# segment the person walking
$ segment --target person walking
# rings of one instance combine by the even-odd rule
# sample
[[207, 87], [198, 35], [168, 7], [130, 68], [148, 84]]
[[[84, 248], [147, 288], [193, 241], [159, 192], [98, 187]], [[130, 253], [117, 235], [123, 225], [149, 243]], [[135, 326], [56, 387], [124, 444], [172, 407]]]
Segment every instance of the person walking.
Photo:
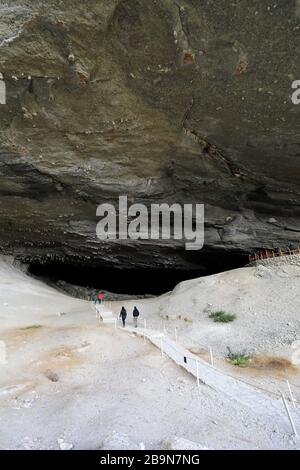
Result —
[[138, 318], [140, 314], [136, 306], [135, 306], [133, 310], [133, 317], [134, 323], [134, 327], [137, 328]]
[[126, 310], [123, 305], [120, 313], [120, 317], [122, 320], [123, 328], [125, 328], [125, 327], [126, 320], [127, 314]]

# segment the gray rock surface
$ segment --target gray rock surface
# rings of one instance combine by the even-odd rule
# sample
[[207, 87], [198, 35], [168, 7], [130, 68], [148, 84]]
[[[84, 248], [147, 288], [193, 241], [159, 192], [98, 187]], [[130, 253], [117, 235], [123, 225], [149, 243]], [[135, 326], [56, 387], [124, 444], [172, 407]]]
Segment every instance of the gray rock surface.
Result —
[[202, 445], [199, 443], [193, 442], [184, 438], [176, 437], [173, 438], [164, 440], [161, 444], [161, 449], [164, 450], [213, 450], [211, 449], [206, 448], [208, 447]]
[[[116, 264], [128, 267], [183, 267], [207, 266], [210, 253], [246, 253], [256, 248], [268, 248], [289, 242], [298, 244], [300, 229], [299, 205], [300, 107], [291, 102], [292, 81], [300, 78], [299, 52], [299, 2], [294, 0], [214, 2], [206, 0], [91, 0], [89, 4], [76, 0], [71, 3], [57, 0], [8, 0], [0, 5], [0, 68], [7, 87], [7, 104], [0, 106], [0, 185], [1, 207], [0, 244], [2, 252], [15, 255], [27, 261], [56, 259], [97, 265]], [[133, 202], [196, 202], [206, 204], [206, 234], [204, 251], [190, 254], [184, 252], [183, 243], [151, 241], [102, 243], [96, 239], [96, 206], [103, 202], [114, 202], [120, 194], [127, 194]]]
[[128, 435], [114, 431], [107, 435], [103, 442], [101, 446], [101, 449], [106, 450], [139, 450], [139, 449], [138, 445], [131, 441], [131, 440]]

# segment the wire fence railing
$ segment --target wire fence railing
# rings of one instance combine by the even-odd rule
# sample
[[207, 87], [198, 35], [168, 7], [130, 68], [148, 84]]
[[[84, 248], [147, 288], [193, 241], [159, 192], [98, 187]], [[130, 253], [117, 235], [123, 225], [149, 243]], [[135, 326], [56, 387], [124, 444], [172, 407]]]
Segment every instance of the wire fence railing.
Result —
[[[175, 347], [171, 344], [169, 344], [165, 341], [164, 336], [162, 336], [162, 343], [161, 345], [162, 349], [162, 353], [168, 353], [169, 348], [170, 349], [177, 353], [181, 354], [182, 360], [182, 364], [187, 366], [185, 367], [189, 370], [189, 364], [195, 362], [195, 363], [204, 361], [209, 366], [219, 370], [221, 369], [215, 366], [211, 347], [209, 351], [207, 351], [207, 355], [209, 355], [210, 360], [206, 361], [203, 359], [198, 358], [187, 350], [184, 351], [183, 348], [179, 348]], [[228, 370], [221, 370], [225, 374], [230, 377], [234, 379], [244, 383], [252, 387], [254, 387], [279, 398], [281, 397], [281, 391], [275, 391], [259, 386], [255, 383], [247, 381], [240, 377], [235, 376], [229, 373]], [[290, 384], [297, 386], [296, 384], [291, 383], [287, 380], [275, 379], [279, 381], [286, 386], [288, 390], [290, 395], [289, 399], [293, 405], [299, 404], [300, 406], [300, 401], [295, 398], [291, 390]], [[191, 371], [194, 375], [195, 370], [193, 368]], [[166, 333], [161, 333], [164, 335]]]
[[256, 261], [274, 258], [279, 257], [294, 255], [299, 255], [300, 253], [300, 247], [296, 247], [298, 248], [287, 248], [283, 249], [279, 248], [274, 250], [266, 249], [260, 250], [254, 253], [249, 255], [249, 263], [255, 262]]
[[[169, 338], [165, 337], [165, 335], [162, 331], [159, 335], [155, 335], [156, 341], [153, 341], [151, 334], [147, 336], [153, 343], [160, 347], [162, 356], [166, 355], [196, 378], [197, 387], [200, 387], [200, 382], [211, 386], [211, 377], [208, 376], [208, 381], [207, 378], [207, 374], [203, 374], [203, 363], [204, 361], [196, 357], [186, 349], [176, 343], [170, 342]], [[279, 391], [275, 392], [242, 379], [233, 376], [227, 372], [221, 371], [210, 363], [206, 363], [206, 367], [210, 368], [212, 375], [220, 373], [223, 379], [224, 377], [232, 379], [232, 384], [233, 393], [236, 394], [235, 399], [240, 393], [242, 396], [242, 402], [243, 400], [249, 405], [251, 402], [256, 409], [259, 405], [257, 402], [254, 404], [256, 398], [253, 397], [251, 390], [256, 390], [260, 392], [263, 392], [266, 397], [270, 395], [277, 399], [281, 399], [283, 404], [281, 412], [285, 410], [293, 432], [295, 437], [299, 438], [293, 416], [289, 408], [286, 398], [286, 393]], [[288, 380], [286, 380], [288, 398], [298, 418], [300, 417], [297, 406], [300, 402], [295, 399]], [[261, 410], [264, 410], [267, 399], [261, 400], [262, 396], [258, 397], [261, 402], [260, 405]], [[241, 384], [249, 388], [247, 389], [241, 390]], [[157, 338], [159, 338], [159, 344], [157, 344]], [[240, 384], [239, 386], [235, 385]]]
[[[176, 326], [172, 329], [166, 326], [165, 322], [161, 321], [159, 325], [160, 326], [154, 325], [154, 329], [150, 327], [146, 319], [139, 321], [139, 331], [142, 328], [151, 330], [155, 330], [159, 334], [168, 336], [176, 342], [174, 343], [178, 343], [179, 335], [179, 331]], [[215, 360], [212, 348], [202, 344], [202, 345], [198, 343], [198, 348], [205, 352], [207, 357], [207, 361], [203, 356], [201, 359], [214, 368]], [[282, 379], [269, 375], [270, 378], [275, 380], [285, 385], [292, 385], [297, 388], [300, 388], [300, 386], [293, 382], [287, 379]], [[280, 397], [280, 392], [261, 387], [256, 384], [255, 386], [260, 389], [264, 391], [274, 395]], [[101, 305], [112, 311], [112, 302], [103, 301]], [[192, 360], [197, 360], [194, 352], [187, 350], [187, 353], [186, 357], [188, 357]], [[121, 325], [121, 319], [115, 317], [114, 323], [116, 328], [119, 321]], [[243, 379], [239, 377], [239, 381], [240, 380], [249, 385], [254, 386], [253, 382], [248, 382]], [[232, 378], [237, 378], [230, 374], [227, 369], [223, 371]], [[96, 307], [96, 316], [100, 322], [99, 315]], [[300, 404], [300, 400], [293, 399], [294, 401]], [[180, 349], [187, 349], [183, 345]], [[92, 308], [95, 308], [94, 304]], [[173, 347], [173, 349], [177, 349]]]
[[[225, 377], [249, 387], [260, 391], [269, 396], [282, 400], [284, 406], [281, 408], [286, 411], [294, 434], [297, 438], [298, 436], [293, 417], [288, 406], [287, 399], [292, 406], [294, 411], [298, 414], [298, 410], [297, 406], [300, 405], [300, 401], [295, 398], [290, 382], [286, 379], [281, 381], [278, 379], [284, 385], [285, 389], [275, 391], [239, 377], [233, 376], [226, 370], [222, 370], [214, 365], [214, 360], [212, 348], [203, 347], [207, 352], [208, 361], [198, 357], [193, 353], [180, 344], [178, 328], [174, 327], [173, 335], [168, 330], [165, 325], [161, 325], [161, 330], [156, 326], [152, 329], [146, 319], [139, 321], [139, 327], [135, 328], [134, 326], [125, 328], [125, 331], [130, 331], [143, 338], [151, 341], [154, 345], [160, 349], [162, 356], [167, 356], [196, 378], [196, 383], [199, 388], [201, 383], [207, 384], [207, 376], [209, 379], [214, 376], [209, 374], [218, 373]], [[111, 308], [109, 301], [101, 304], [107, 309]], [[118, 320], [115, 316], [114, 323], [114, 327], [118, 328]], [[97, 315], [100, 322], [98, 306], [94, 306]], [[209, 370], [205, 371], [208, 366]]]

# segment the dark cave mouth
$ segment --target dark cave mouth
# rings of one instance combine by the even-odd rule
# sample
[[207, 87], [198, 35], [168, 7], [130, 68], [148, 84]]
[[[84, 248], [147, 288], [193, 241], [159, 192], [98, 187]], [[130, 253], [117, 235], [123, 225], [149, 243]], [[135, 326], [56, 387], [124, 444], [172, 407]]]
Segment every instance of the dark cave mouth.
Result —
[[152, 268], [148, 266], [144, 268], [127, 268], [83, 265], [66, 261], [62, 262], [56, 262], [52, 261], [40, 262], [34, 261], [28, 264], [28, 273], [33, 276], [48, 283], [55, 284], [60, 280], [72, 285], [98, 290], [108, 291], [115, 294], [138, 295], [160, 295], [173, 289], [180, 282], [195, 278], [218, 273], [229, 270], [246, 266], [248, 258], [245, 254], [222, 253], [211, 253], [209, 254], [202, 254], [201, 261], [195, 263], [191, 269]]

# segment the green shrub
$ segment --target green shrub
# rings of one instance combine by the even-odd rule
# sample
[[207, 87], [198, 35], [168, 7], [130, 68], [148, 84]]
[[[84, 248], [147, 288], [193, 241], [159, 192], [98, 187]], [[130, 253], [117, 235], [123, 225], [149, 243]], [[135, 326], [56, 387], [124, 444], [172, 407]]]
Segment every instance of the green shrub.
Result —
[[32, 325], [31, 325], [24, 327], [22, 327], [21, 330], [24, 330], [37, 329], [42, 327], [42, 325], [36, 324]]
[[244, 350], [242, 352], [238, 352], [236, 353], [232, 352], [230, 348], [228, 346], [227, 348], [228, 351], [227, 358], [230, 360], [233, 365], [240, 367], [244, 367], [248, 365], [250, 358], [251, 360], [251, 355]]
[[224, 311], [217, 311], [209, 314], [209, 318], [211, 318], [216, 322], [226, 323], [231, 322], [236, 318], [236, 315], [234, 314], [228, 313]]

